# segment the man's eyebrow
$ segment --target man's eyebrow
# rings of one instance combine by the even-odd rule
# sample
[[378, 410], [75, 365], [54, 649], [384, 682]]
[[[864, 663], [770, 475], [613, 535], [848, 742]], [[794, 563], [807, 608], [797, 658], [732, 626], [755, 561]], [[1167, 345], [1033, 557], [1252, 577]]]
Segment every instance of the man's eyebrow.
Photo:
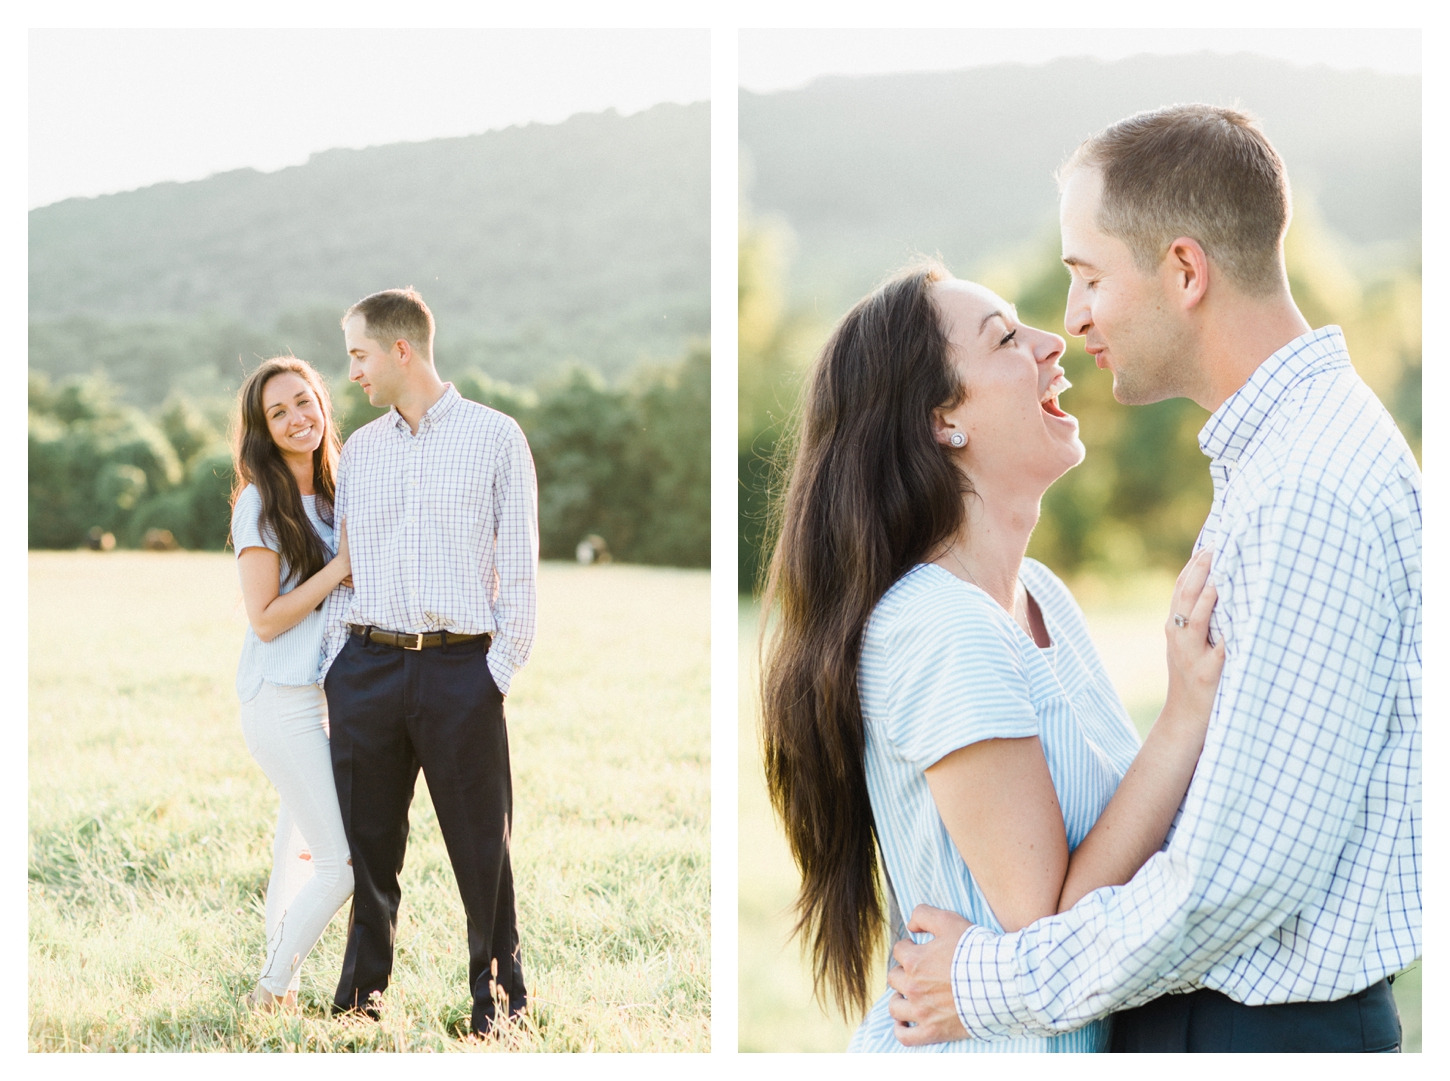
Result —
[[1091, 269], [1097, 269], [1094, 265], [1085, 260], [1073, 255], [1066, 255], [1062, 257], [1062, 262], [1069, 267], [1076, 266]]

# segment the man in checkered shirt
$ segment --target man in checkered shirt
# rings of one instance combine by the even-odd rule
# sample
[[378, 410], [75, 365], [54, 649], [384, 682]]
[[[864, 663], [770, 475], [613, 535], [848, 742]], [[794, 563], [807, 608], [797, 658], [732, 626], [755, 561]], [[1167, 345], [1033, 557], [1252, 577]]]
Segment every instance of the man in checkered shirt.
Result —
[[1114, 1051], [1398, 1051], [1400, 1027], [1388, 981], [1421, 951], [1420, 695], [1421, 679], [1421, 526], [1419, 469], [1390, 417], [1355, 373], [1338, 327], [1311, 330], [1291, 297], [1281, 255], [1290, 199], [1282, 162], [1252, 120], [1228, 108], [1177, 106], [1127, 118], [1084, 143], [1062, 171], [1063, 257], [1072, 274], [1065, 324], [1112, 377], [1116, 400], [1133, 405], [1187, 396], [1213, 413], [1198, 437], [1214, 478], [1214, 502], [1198, 544], [1214, 550], [1215, 634], [1227, 643], [1225, 667], [1204, 749], [1167, 843], [1125, 884], [1095, 891], [1068, 911], [1000, 936], [938, 909], [918, 907], [909, 927], [933, 938], [896, 944], [892, 1011], [902, 1044], [1057, 1033], [1114, 1013]]
[[433, 362], [434, 320], [420, 295], [410, 289], [378, 292], [356, 303], [342, 319], [351, 375], [375, 406], [390, 406], [389, 412], [355, 431], [342, 450], [337, 476], [335, 519], [345, 525], [355, 588], [334, 591], [325, 609], [323, 680], [329, 707], [334, 775], [354, 869], [355, 887], [343, 968], [335, 998], [337, 1009], [374, 1014], [390, 978], [410, 803], [420, 765], [425, 775], [467, 916], [473, 1034], [489, 1034], [500, 1004], [514, 1017], [525, 1008], [510, 858], [511, 778], [503, 703], [514, 674], [528, 659], [535, 630], [538, 545], [535, 472], [525, 436], [511, 417], [463, 398], [439, 378]]

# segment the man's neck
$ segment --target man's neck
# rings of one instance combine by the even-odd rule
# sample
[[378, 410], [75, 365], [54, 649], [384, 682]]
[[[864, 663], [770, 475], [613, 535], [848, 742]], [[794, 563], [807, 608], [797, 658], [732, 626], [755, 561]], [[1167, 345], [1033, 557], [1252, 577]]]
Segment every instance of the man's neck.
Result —
[[438, 402], [446, 391], [446, 384], [439, 379], [433, 371], [429, 370], [424, 377], [421, 373], [415, 385], [410, 385], [393, 405], [408, 424], [411, 430], [415, 435], [423, 417], [432, 406]]
[[1312, 329], [1286, 290], [1268, 301], [1238, 296], [1209, 322], [1201, 342], [1204, 361], [1204, 383], [1194, 400], [1212, 414], [1232, 395], [1244, 386], [1261, 364], [1285, 346]]

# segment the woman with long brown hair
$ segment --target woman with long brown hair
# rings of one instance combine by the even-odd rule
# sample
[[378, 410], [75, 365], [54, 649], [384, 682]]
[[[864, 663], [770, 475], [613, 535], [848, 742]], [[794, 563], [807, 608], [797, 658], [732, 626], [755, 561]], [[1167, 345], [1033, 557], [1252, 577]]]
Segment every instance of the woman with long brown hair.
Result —
[[323, 600], [351, 575], [344, 524], [333, 522], [334, 478], [340, 443], [324, 381], [309, 364], [284, 355], [263, 362], [241, 386], [234, 449], [235, 475], [231, 531], [249, 623], [237, 676], [243, 732], [250, 752], [275, 786], [281, 801], [273, 849], [273, 866], [266, 896], [266, 957], [250, 1004], [266, 1008], [296, 1005], [302, 963], [333, 916], [352, 893], [353, 874], [335, 789], [328, 741], [326, 697], [317, 682], [321, 651]]
[[[802, 877], [797, 926], [812, 960], [817, 996], [865, 1018], [852, 1041], [853, 1051], [899, 1050], [888, 992], [875, 997], [867, 983], [886, 930], [882, 884], [904, 913], [923, 903], [960, 913], [978, 925], [1009, 932], [1070, 906], [1093, 889], [1125, 882], [1162, 844], [1201, 749], [1222, 664], [1223, 650], [1209, 641], [1208, 620], [1215, 598], [1203, 552], [1179, 575], [1168, 632], [1168, 702], [1142, 747], [1092, 645], [1082, 614], [1060, 579], [1024, 553], [1047, 487], [1084, 457], [1075, 420], [1060, 409], [1062, 338], [1021, 324], [1012, 307], [988, 290], [927, 264], [896, 276], [856, 305], [839, 323], [811, 371], [776, 519], [764, 604], [773, 621], [761, 677], [767, 785]], [[928, 1050], [1105, 1051], [1108, 1023], [1097, 1022], [1060, 1037], [936, 1044]]]

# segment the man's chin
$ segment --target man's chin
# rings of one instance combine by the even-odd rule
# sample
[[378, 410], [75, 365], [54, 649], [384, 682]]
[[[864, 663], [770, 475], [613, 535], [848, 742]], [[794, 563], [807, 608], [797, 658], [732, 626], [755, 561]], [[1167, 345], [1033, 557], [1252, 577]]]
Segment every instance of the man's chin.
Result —
[[1118, 404], [1131, 405], [1145, 405], [1157, 403], [1179, 395], [1173, 391], [1159, 387], [1148, 387], [1120, 378], [1115, 372], [1112, 390], [1113, 395]]

